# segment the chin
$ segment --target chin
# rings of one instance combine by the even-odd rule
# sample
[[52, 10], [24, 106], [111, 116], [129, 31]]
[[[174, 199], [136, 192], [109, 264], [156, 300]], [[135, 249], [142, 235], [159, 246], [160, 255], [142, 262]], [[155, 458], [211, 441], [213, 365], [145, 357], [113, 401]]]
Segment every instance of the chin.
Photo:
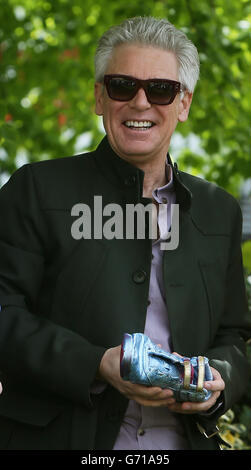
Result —
[[145, 145], [139, 144], [141, 145], [134, 145], [136, 144], [128, 146], [121, 148], [123, 147], [120, 148], [123, 155], [130, 157], [142, 157], [146, 156], [154, 150], [152, 149], [151, 149], [149, 145]]

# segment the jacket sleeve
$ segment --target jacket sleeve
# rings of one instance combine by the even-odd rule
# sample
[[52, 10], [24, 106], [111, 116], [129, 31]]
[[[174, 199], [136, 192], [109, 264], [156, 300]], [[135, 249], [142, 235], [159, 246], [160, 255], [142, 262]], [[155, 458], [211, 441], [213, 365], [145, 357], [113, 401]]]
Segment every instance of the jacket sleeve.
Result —
[[250, 366], [246, 354], [246, 342], [250, 337], [251, 332], [250, 317], [248, 313], [248, 305], [244, 277], [241, 248], [242, 224], [242, 215], [239, 205], [235, 201], [234, 208], [235, 208], [232, 220], [232, 231], [229, 255], [229, 261], [226, 278], [225, 297], [225, 307], [217, 333], [214, 342], [207, 355], [210, 360], [210, 365], [219, 371], [225, 383], [225, 389], [223, 393], [224, 403], [218, 413], [222, 414], [241, 398], [247, 387], [250, 374]]
[[38, 315], [33, 309], [43, 281], [46, 248], [49, 238], [48, 229], [44, 220], [38, 199], [30, 165], [25, 165], [12, 176], [9, 181], [0, 191], [0, 365], [0, 369], [6, 376], [15, 378], [19, 383], [28, 384], [30, 388], [41, 389], [87, 406], [91, 406], [90, 393], [90, 387], [95, 377], [98, 366], [105, 349], [91, 344], [81, 336], [70, 330], [52, 322], [42, 315]]

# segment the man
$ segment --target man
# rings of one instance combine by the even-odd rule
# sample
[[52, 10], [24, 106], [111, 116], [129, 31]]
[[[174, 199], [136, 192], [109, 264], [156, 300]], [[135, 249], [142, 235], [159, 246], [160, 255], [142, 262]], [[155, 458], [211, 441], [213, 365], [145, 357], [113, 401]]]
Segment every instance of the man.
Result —
[[[17, 171], [1, 191], [0, 200], [1, 225], [0, 230], [1, 255], [0, 260], [0, 368], [2, 372], [3, 393], [0, 398], [0, 446], [6, 449], [218, 449], [220, 439], [215, 425], [219, 416], [237, 401], [246, 388], [249, 368], [245, 354], [246, 320], [247, 309], [240, 251], [241, 217], [239, 206], [233, 198], [217, 186], [179, 171], [172, 163], [168, 151], [171, 137], [178, 123], [187, 120], [199, 71], [198, 51], [185, 35], [165, 20], [150, 18], [135, 18], [109, 30], [101, 39], [96, 53], [96, 113], [102, 116], [107, 135], [94, 153], [27, 165]], [[204, 355], [209, 358], [214, 381], [203, 384], [213, 393], [209, 401], [200, 403], [176, 403], [171, 391], [122, 381], [119, 370], [121, 343], [124, 333], [144, 332], [164, 349], [184, 356]], [[166, 204], [165, 218], [158, 216], [158, 235], [157, 240], [120, 237], [105, 237], [95, 217], [96, 196], [102, 196], [102, 205], [118, 204], [124, 211], [128, 204]], [[163, 227], [171, 221], [171, 203], [180, 204], [179, 246], [172, 250], [161, 250], [160, 242], [165, 240], [166, 232]], [[86, 219], [80, 217], [83, 207], [90, 208], [91, 219], [90, 236], [85, 236]], [[73, 223], [79, 223], [78, 234]]]

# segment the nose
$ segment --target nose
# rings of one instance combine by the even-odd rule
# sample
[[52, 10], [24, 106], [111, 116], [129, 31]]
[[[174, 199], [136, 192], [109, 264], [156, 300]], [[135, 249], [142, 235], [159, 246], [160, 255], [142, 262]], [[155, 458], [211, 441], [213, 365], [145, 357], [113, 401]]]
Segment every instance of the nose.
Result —
[[147, 99], [146, 93], [145, 92], [143, 88], [140, 88], [137, 93], [133, 99], [129, 101], [129, 106], [132, 108], [139, 110], [145, 110], [150, 108], [151, 106], [151, 105]]

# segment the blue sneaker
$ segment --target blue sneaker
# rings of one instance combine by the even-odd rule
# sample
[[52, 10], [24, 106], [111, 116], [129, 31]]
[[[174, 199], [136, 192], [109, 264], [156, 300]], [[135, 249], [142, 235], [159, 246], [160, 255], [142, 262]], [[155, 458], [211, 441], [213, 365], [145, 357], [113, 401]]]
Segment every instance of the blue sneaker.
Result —
[[200, 402], [208, 400], [213, 393], [203, 388], [204, 381], [209, 381], [214, 379], [209, 365], [208, 358], [201, 356], [189, 358], [180, 357], [165, 351], [152, 342], [149, 337], [141, 333], [129, 334], [126, 333], [123, 338], [121, 349], [120, 368], [121, 377], [125, 380], [135, 383], [150, 386], [156, 386], [173, 390], [176, 401], [181, 402], [185, 401]]

